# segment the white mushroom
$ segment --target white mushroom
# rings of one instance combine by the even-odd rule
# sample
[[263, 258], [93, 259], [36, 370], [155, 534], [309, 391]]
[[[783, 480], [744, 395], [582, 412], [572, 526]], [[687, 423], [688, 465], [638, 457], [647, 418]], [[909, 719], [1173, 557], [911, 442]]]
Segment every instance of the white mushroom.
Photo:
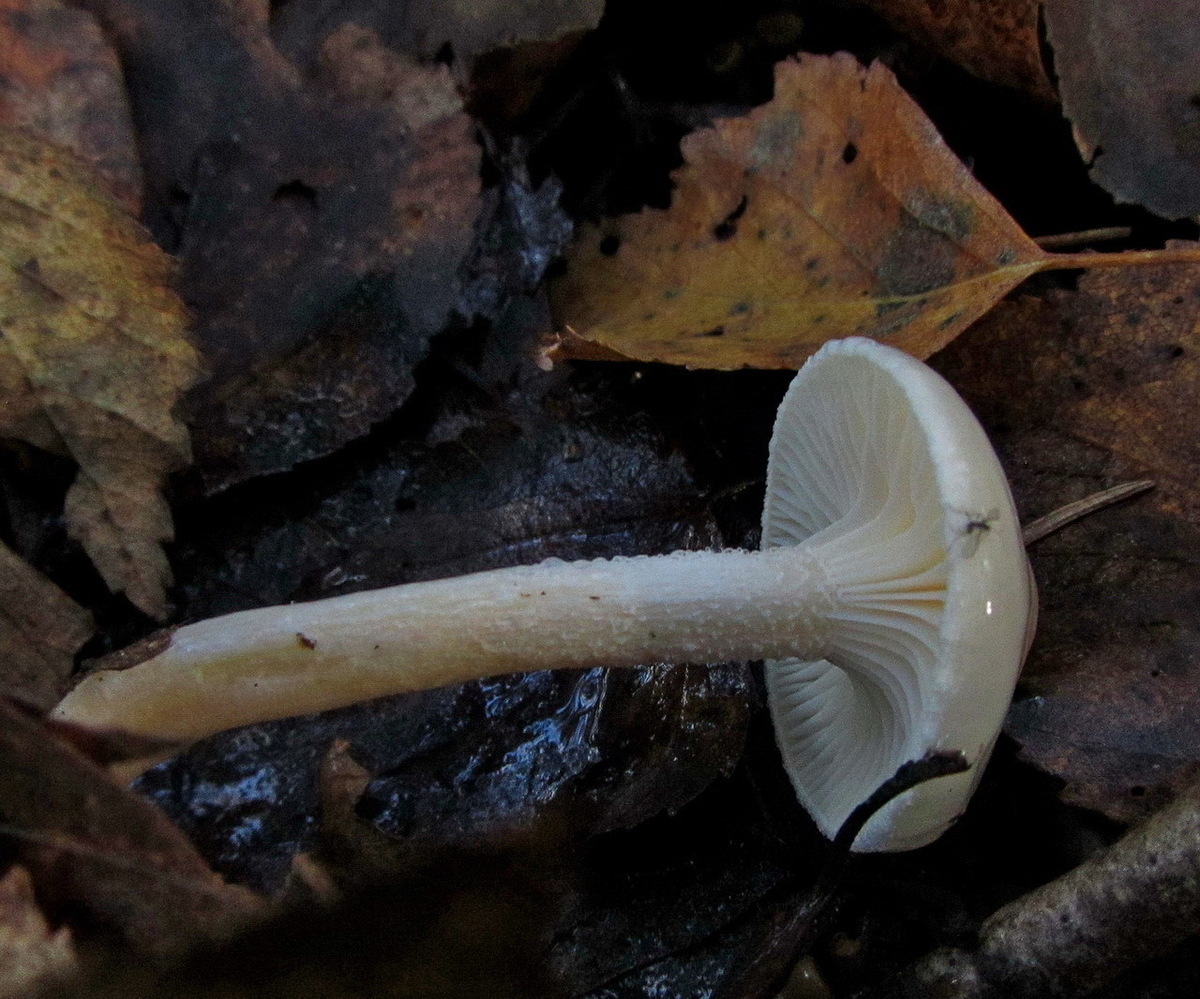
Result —
[[764, 659], [778, 740], [798, 797], [827, 835], [902, 763], [933, 750], [962, 751], [972, 765], [968, 772], [931, 781], [903, 794], [868, 823], [855, 849], [890, 850], [918, 847], [936, 838], [964, 808], [997, 736], [1032, 629], [1035, 595], [1006, 478], [983, 432], [967, 407], [940, 376], [907, 355], [868, 339], [828, 343], [800, 371], [780, 406], [771, 448], [761, 551], [689, 552], [569, 563], [556, 561], [243, 612], [180, 627], [161, 650], [131, 668], [90, 673], [54, 710], [60, 719], [184, 742], [256, 721], [324, 710], [383, 695], [446, 685], [497, 674], [559, 668]]

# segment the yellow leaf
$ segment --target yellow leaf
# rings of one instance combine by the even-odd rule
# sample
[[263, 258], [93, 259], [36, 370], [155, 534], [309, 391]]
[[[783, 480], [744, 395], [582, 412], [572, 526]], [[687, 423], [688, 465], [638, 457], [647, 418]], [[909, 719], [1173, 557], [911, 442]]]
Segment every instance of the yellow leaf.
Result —
[[187, 431], [171, 412], [185, 389], [198, 378], [199, 358], [185, 336], [186, 311], [169, 285], [173, 264], [132, 218], [96, 188], [86, 168], [66, 152], [16, 130], [0, 129], [0, 433], [73, 456], [80, 471], [65, 500], [68, 525], [108, 584], [150, 614], [163, 617], [170, 570], [160, 544], [172, 536], [171, 514], [160, 492], [168, 472], [190, 460]]
[[888, 69], [878, 63], [866, 69], [845, 53], [828, 57], [808, 55], [777, 65], [775, 98], [743, 118], [724, 119], [685, 138], [670, 209], [643, 211], [582, 232], [568, 256], [567, 272], [551, 289], [556, 321], [568, 333], [556, 356], [581, 356], [577, 336], [624, 356], [707, 368], [797, 367], [827, 339], [857, 334], [883, 340], [923, 358], [941, 348], [1025, 278], [1042, 269], [1151, 262], [1152, 254], [1050, 254], [1039, 248], [958, 160]]

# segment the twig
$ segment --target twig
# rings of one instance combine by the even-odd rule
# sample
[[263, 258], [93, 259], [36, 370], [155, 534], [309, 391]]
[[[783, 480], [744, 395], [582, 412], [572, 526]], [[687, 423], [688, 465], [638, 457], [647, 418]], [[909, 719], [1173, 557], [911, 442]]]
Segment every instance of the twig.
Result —
[[820, 872], [805, 900], [789, 920], [797, 933], [794, 954], [804, 953], [821, 930], [823, 920], [838, 892], [851, 857], [853, 843], [868, 821], [889, 803], [902, 794], [930, 780], [966, 771], [970, 765], [961, 752], [930, 751], [923, 759], [905, 762], [897, 769], [896, 773], [882, 784], [846, 818], [830, 844]]
[[1120, 484], [1065, 505], [1040, 518], [1033, 521], [1024, 527], [1022, 531], [1024, 543], [1027, 547], [1074, 521], [1120, 501], [1153, 488], [1155, 484], [1152, 480], [1141, 480]]
[[1049, 235], [1036, 238], [1035, 242], [1044, 250], [1056, 250], [1067, 247], [1074, 247], [1099, 242], [1104, 242], [1128, 238], [1132, 237], [1132, 228], [1123, 226], [1113, 226], [1073, 232]]
[[979, 946], [973, 951], [945, 949], [934, 952], [881, 987], [860, 994], [860, 999], [1036, 999], [1084, 996], [1136, 964], [1161, 955], [1200, 930], [1200, 782], [1108, 848], [1065, 875], [998, 910], [982, 924]]

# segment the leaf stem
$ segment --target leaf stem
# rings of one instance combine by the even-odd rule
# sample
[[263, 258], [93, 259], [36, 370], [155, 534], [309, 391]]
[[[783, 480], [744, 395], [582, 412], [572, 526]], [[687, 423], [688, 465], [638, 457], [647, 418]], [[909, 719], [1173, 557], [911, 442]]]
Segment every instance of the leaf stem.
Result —
[[1200, 246], [1191, 246], [1146, 250], [1130, 250], [1107, 253], [1088, 251], [1069, 253], [1053, 253], [1048, 255], [1043, 269], [1090, 269], [1187, 263], [1200, 264]]

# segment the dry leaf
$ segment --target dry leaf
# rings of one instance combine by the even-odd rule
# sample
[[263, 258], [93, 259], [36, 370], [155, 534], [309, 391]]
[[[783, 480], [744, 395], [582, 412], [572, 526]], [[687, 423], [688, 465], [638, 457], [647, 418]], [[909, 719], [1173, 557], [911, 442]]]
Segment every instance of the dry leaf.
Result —
[[884, 65], [863, 68], [848, 54], [829, 57], [809, 56], [777, 65], [775, 99], [743, 118], [725, 119], [686, 138], [671, 207], [621, 218], [610, 229], [585, 231], [569, 257], [567, 274], [554, 289], [556, 318], [569, 329], [629, 356], [706, 367], [796, 367], [826, 339], [855, 333], [884, 339], [923, 358], [937, 349], [1043, 264], [1045, 255], [971, 176]]
[[1119, 201], [1136, 202], [1169, 219], [1200, 214], [1200, 90], [1196, 70], [1196, 54], [1200, 47], [1200, 5], [1194, 0], [1157, 0], [1151, 5], [1121, 0], [1045, 0], [1045, 17], [1065, 113], [1072, 123], [1081, 154], [1092, 166], [1091, 177]]
[[185, 309], [168, 286], [172, 264], [129, 215], [97, 191], [88, 172], [72, 155], [13, 129], [0, 130], [0, 402], [0, 433], [72, 456], [81, 469], [65, 500], [69, 533], [79, 540], [111, 589], [125, 592], [133, 603], [153, 616], [164, 617], [170, 570], [160, 544], [172, 536], [171, 515], [160, 492], [168, 472], [188, 461], [187, 431], [171, 414], [181, 394], [198, 376], [198, 357], [184, 336]]
[[40, 721], [0, 701], [0, 833], [30, 872], [40, 896], [50, 909], [87, 913], [91, 920], [122, 936], [129, 945], [142, 952], [161, 955], [177, 953], [199, 942], [226, 938], [267, 913], [265, 903], [253, 892], [225, 884], [208, 866], [187, 839], [157, 808], [124, 786], [57, 737]]
[[1039, 31], [1040, 3], [1036, 0], [858, 0], [893, 24], [896, 28], [981, 79], [1016, 88], [1045, 101], [1056, 101], [1056, 95], [1042, 64]]
[[66, 692], [74, 665], [74, 655], [94, 631], [93, 617], [44, 576], [24, 562], [6, 546], [0, 543], [0, 694], [14, 695], [29, 703], [48, 708]]
[[136, 213], [140, 208], [142, 181], [141, 165], [120, 64], [94, 16], [54, 0], [0, 0], [0, 124], [19, 126], [57, 146], [69, 149], [95, 170], [99, 181], [127, 210]]
[[[854, 334], [872, 336], [924, 358], [942, 347], [1030, 274], [1047, 269], [1144, 263], [1167, 257], [1147, 251], [1129, 254], [1049, 254], [1039, 248], [958, 160], [888, 69], [879, 64], [864, 69], [847, 53], [779, 63], [774, 99], [745, 117], [722, 120], [683, 139], [686, 165], [677, 172], [670, 209], [650, 209], [583, 232], [568, 257], [568, 273], [552, 287], [557, 322], [569, 332], [629, 357], [711, 368], [796, 367], [825, 340]], [[566, 341], [550, 357], [575, 357]]]
[[1200, 773], [1200, 446], [1194, 416], [1200, 408], [1200, 268], [1176, 266], [1085, 274], [1077, 289], [1005, 303], [935, 360], [983, 417], [1002, 452], [1022, 511], [1033, 517], [1116, 481], [1151, 478], [1156, 490], [1077, 523], [1033, 546], [1031, 554], [1040, 589], [1041, 621], [1021, 683], [1024, 691], [1010, 714], [1006, 730], [1022, 744], [1024, 757], [1066, 781], [1065, 798], [1126, 822], [1161, 805]]
[[0, 999], [21, 999], [55, 982], [71, 977], [77, 969], [76, 959], [69, 932], [65, 929], [51, 930], [35, 900], [28, 872], [20, 866], [12, 866], [0, 880]]

